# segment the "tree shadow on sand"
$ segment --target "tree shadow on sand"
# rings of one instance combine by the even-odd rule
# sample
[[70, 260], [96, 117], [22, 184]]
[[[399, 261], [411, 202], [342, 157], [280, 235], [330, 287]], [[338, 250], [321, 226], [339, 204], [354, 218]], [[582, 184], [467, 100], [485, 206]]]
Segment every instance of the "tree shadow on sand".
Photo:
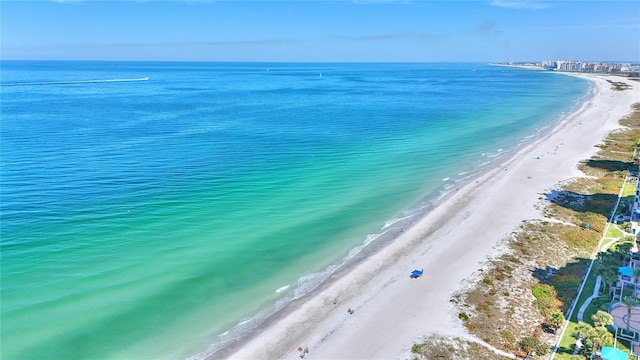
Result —
[[585, 162], [586, 165], [590, 167], [595, 168], [603, 169], [610, 172], [623, 171], [627, 171], [632, 172], [637, 170], [637, 166], [632, 162], [626, 162], [614, 160], [596, 159], [590, 159]]
[[605, 194], [601, 193], [591, 194], [582, 194], [571, 191], [563, 190], [553, 190], [548, 193], [544, 193], [545, 199], [550, 202], [559, 206], [581, 213], [594, 213], [602, 215], [608, 219], [611, 214], [612, 209], [617, 200], [617, 195], [613, 194]]

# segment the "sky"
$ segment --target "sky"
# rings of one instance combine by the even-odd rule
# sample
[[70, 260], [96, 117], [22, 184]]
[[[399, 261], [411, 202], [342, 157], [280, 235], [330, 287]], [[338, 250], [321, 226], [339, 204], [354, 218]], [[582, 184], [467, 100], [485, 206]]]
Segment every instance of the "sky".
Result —
[[0, 5], [0, 60], [127, 60], [182, 61], [349, 62], [467, 62], [564, 60], [640, 62], [640, 1], [476, 0], [472, 1], [392, 0], [291, 0], [287, 1], [159, 0], [104, 1], [92, 0], [1, 0]]

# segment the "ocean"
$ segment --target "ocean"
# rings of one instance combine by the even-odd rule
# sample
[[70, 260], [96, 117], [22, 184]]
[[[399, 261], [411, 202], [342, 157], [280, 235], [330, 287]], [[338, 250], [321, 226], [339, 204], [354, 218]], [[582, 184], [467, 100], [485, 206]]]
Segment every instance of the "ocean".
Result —
[[588, 97], [591, 87], [584, 79], [547, 72], [481, 64], [429, 63], [248, 63], [1, 61], [0, 181], [1, 354], [4, 359], [200, 359], [242, 336], [293, 300], [305, 296], [334, 272], [387, 243], [454, 191], [544, 134]]

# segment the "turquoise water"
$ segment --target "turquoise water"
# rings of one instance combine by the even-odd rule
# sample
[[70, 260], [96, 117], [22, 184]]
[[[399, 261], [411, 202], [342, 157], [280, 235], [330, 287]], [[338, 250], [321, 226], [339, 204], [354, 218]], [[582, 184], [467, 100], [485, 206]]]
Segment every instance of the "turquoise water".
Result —
[[562, 75], [477, 64], [337, 64], [109, 62], [51, 62], [3, 61], [1, 96], [1, 305], [2, 357], [8, 359], [130, 359], [202, 357], [259, 324], [265, 317], [308, 292], [365, 246], [380, 246], [403, 226], [407, 226], [449, 192], [504, 159], [527, 142], [542, 134], [585, 97], [590, 87], [584, 80]]

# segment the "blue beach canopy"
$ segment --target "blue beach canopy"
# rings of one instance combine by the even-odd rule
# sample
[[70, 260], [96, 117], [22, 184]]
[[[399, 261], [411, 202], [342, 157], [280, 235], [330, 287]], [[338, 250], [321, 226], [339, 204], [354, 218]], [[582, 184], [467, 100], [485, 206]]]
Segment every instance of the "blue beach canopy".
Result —
[[602, 347], [600, 357], [605, 360], [628, 360], [628, 355], [624, 351], [611, 347]]
[[619, 268], [618, 272], [622, 275], [624, 276], [631, 277], [633, 272], [632, 268], [630, 267], [619, 267]]
[[421, 275], [423, 272], [419, 270], [413, 270], [412, 273], [412, 275]]

